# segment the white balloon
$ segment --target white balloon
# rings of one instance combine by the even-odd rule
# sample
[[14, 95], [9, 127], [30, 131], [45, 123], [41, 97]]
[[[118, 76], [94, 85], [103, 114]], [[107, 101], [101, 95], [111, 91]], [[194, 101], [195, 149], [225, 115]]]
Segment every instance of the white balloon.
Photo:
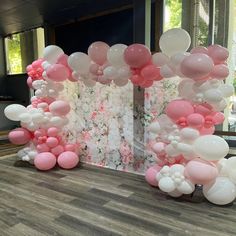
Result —
[[193, 90], [194, 81], [190, 79], [184, 79], [179, 83], [178, 88], [179, 96], [183, 98], [189, 99], [193, 98], [193, 97], [195, 93]]
[[190, 36], [187, 31], [184, 30], [179, 28], [173, 28], [175, 29], [171, 29], [162, 34], [162, 35], [160, 38], [159, 43], [161, 51], [168, 56], [171, 56], [179, 52], [186, 52], [189, 47], [191, 43], [191, 39]]
[[20, 121], [26, 123], [31, 122], [32, 119], [30, 113], [24, 113], [20, 115], [19, 116]]
[[177, 188], [178, 191], [184, 194], [190, 194], [195, 190], [195, 186], [189, 181], [183, 181]]
[[55, 45], [50, 45], [45, 48], [44, 49], [43, 53], [43, 57], [48, 63], [52, 64], [56, 63], [59, 57], [64, 54], [64, 51], [59, 47]]
[[204, 97], [207, 102], [211, 103], [211, 102], [215, 103], [220, 102], [223, 98], [223, 94], [217, 89], [210, 89], [204, 92]]
[[236, 156], [232, 156], [234, 157], [231, 157], [227, 159], [222, 159], [218, 164], [220, 167], [220, 176], [224, 176], [229, 177], [230, 180], [235, 184], [236, 184]]
[[96, 85], [96, 81], [95, 81], [91, 79], [85, 79], [87, 80], [83, 80], [84, 85], [88, 87], [94, 87]]
[[128, 84], [128, 79], [124, 78], [126, 79], [118, 79], [120, 80], [117, 79], [113, 81], [115, 85], [119, 86], [120, 87], [124, 86]]
[[170, 195], [172, 197], [178, 197], [182, 196], [182, 193], [177, 190], [175, 190], [173, 191], [168, 193], [168, 195]]
[[154, 53], [152, 56], [152, 60], [153, 64], [157, 66], [157, 67], [161, 67], [165, 65], [169, 62], [169, 57], [163, 53], [159, 52], [158, 53]]
[[178, 143], [177, 146], [177, 150], [183, 154], [189, 156], [195, 155], [194, 154], [194, 153], [192, 145], [191, 145], [184, 143]]
[[199, 137], [199, 131], [195, 129], [186, 127], [187, 128], [184, 128], [180, 130], [180, 134], [181, 138], [187, 140], [185, 141], [190, 141], [188, 140], [192, 141]]
[[183, 165], [179, 164], [175, 164], [171, 166], [170, 169], [170, 173], [171, 175], [177, 172], [180, 172], [178, 173], [182, 174], [184, 173], [184, 169], [185, 169]]
[[163, 177], [165, 178], [161, 178], [158, 184], [159, 188], [163, 191], [166, 192], [170, 193], [168, 192], [173, 192], [175, 189], [175, 185], [173, 181], [170, 177]]
[[26, 107], [23, 106], [18, 104], [12, 104], [8, 106], [4, 109], [4, 113], [7, 118], [13, 121], [20, 121], [19, 116], [24, 113], [27, 113], [27, 111]]
[[105, 68], [103, 72], [104, 76], [109, 79], [113, 79], [113, 77], [117, 75], [117, 69], [116, 68], [112, 66], [109, 66]]
[[233, 85], [229, 84], [224, 84], [220, 86], [219, 89], [223, 95], [225, 97], [229, 97], [233, 95], [234, 93], [234, 89]]
[[223, 99], [218, 103], [213, 103], [211, 104], [216, 111], [222, 111], [227, 107], [227, 103], [225, 99]]
[[68, 57], [68, 65], [75, 71], [79, 72], [79, 74], [87, 74], [89, 71], [90, 66], [91, 62], [91, 60], [87, 54], [80, 52], [76, 52], [72, 54]]
[[236, 194], [236, 186], [226, 177], [217, 177], [215, 181], [203, 186], [203, 193], [207, 200], [217, 205], [225, 205], [230, 203], [235, 200]]
[[210, 161], [219, 160], [227, 155], [228, 151], [229, 151], [229, 147], [226, 141], [222, 138], [218, 136], [214, 135], [205, 135], [197, 138], [193, 144], [193, 149], [196, 154], [201, 158]]
[[43, 121], [44, 116], [40, 113], [34, 113], [36, 114], [32, 114], [32, 121], [38, 124], [39, 123]]
[[168, 144], [165, 148], [165, 150], [168, 156], [173, 157], [177, 156], [181, 154], [181, 152], [175, 148], [170, 144]]
[[170, 78], [175, 76], [175, 74], [171, 68], [167, 65], [163, 65], [160, 69], [160, 75], [164, 78]]
[[124, 58], [124, 52], [127, 47], [127, 45], [121, 44], [116, 44], [109, 48], [109, 49], [107, 53], [107, 59], [110, 64], [116, 67], [120, 67], [126, 65]]
[[158, 134], [159, 133], [161, 129], [158, 121], [154, 121], [156, 122], [152, 122], [149, 127], [148, 130], [153, 133]]
[[42, 66], [45, 71], [51, 64], [47, 62], [49, 61], [43, 61], [45, 62], [42, 62], [41, 66]]
[[130, 67], [124, 66], [120, 68], [119, 68], [117, 72], [120, 78], [124, 78], [122, 79], [129, 78], [131, 76], [131, 72], [129, 68]]

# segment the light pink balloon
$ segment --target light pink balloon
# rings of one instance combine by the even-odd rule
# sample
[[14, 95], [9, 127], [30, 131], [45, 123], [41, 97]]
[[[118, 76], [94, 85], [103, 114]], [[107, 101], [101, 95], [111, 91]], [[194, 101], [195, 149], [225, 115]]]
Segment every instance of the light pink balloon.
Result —
[[157, 67], [153, 65], [148, 65], [144, 67], [141, 71], [141, 76], [146, 80], [153, 80], [157, 81], [162, 79], [161, 75], [160, 74], [160, 68]]
[[140, 84], [140, 87], [144, 88], [148, 88], [152, 86], [153, 85], [153, 81], [151, 80], [148, 80], [144, 81], [144, 82]]
[[202, 46], [198, 46], [194, 48], [189, 52], [192, 54], [200, 53], [207, 54], [208, 54], [208, 49], [206, 47]]
[[46, 73], [48, 78], [52, 80], [57, 82], [61, 82], [67, 79], [68, 79], [69, 75], [69, 70], [64, 65], [60, 64], [53, 64], [55, 65], [51, 65], [47, 68]]
[[67, 151], [75, 152], [76, 150], [75, 144], [67, 144], [64, 146], [64, 150]]
[[213, 118], [214, 125], [218, 125], [223, 123], [225, 118], [224, 114], [222, 112], [218, 112], [214, 114], [212, 118]]
[[58, 139], [55, 137], [48, 137], [46, 143], [48, 147], [52, 148], [56, 147], [59, 143]]
[[167, 144], [160, 142], [156, 142], [158, 143], [154, 143], [151, 148], [152, 148], [153, 151], [157, 154], [163, 152], [166, 145]]
[[46, 131], [45, 130], [41, 128], [42, 129], [39, 129], [35, 131], [34, 130], [34, 134], [35, 138], [40, 138], [38, 137], [45, 136], [46, 135]]
[[224, 80], [227, 76], [228, 78], [229, 73], [229, 70], [227, 66], [223, 64], [218, 64], [220, 65], [215, 65], [213, 68], [212, 72], [210, 74], [211, 77], [214, 78]]
[[43, 143], [42, 144], [38, 144], [36, 147], [36, 148], [39, 153], [48, 152], [50, 151], [50, 148], [46, 145], [48, 144]]
[[145, 176], [146, 181], [152, 186], [153, 186], [157, 187], [158, 185], [158, 183], [156, 179], [156, 176], [161, 169], [161, 167], [157, 165], [156, 165], [152, 167], [151, 167], [146, 171]]
[[51, 137], [56, 137], [58, 135], [59, 131], [59, 129], [55, 127], [50, 127], [47, 131], [47, 135]]
[[33, 69], [32, 65], [28, 65], [26, 68], [26, 71], [29, 72]]
[[79, 162], [79, 158], [77, 154], [75, 152], [67, 151], [62, 153], [58, 156], [58, 157], [57, 161], [59, 166], [65, 169], [71, 169], [77, 166], [78, 162]]
[[69, 113], [70, 111], [70, 106], [67, 102], [60, 100], [56, 100], [58, 101], [55, 101], [49, 105], [49, 111], [56, 115], [61, 116], [63, 116]]
[[56, 156], [60, 155], [63, 151], [64, 153], [64, 147], [61, 145], [59, 145], [51, 149], [51, 152]]
[[145, 79], [141, 76], [137, 74], [135, 75], [134, 75], [130, 78], [131, 82], [135, 85], [140, 85], [138, 84], [144, 83]]
[[219, 45], [212, 45], [208, 47], [208, 54], [213, 60], [215, 64], [224, 63], [222, 62], [226, 61], [229, 55], [229, 51], [225, 48]]
[[57, 62], [57, 64], [61, 64], [67, 67], [68, 67], [68, 61], [67, 63], [68, 59], [68, 55], [64, 54], [62, 54], [58, 57]]
[[28, 77], [27, 80], [27, 84], [29, 88], [33, 89], [32, 85], [32, 81], [33, 82], [31, 77]]
[[131, 67], [136, 68], [140, 68], [144, 66], [150, 62], [151, 58], [151, 54], [148, 48], [145, 46], [141, 44], [132, 44], [125, 49], [124, 54], [124, 58], [126, 63]]
[[207, 128], [206, 127], [202, 127], [199, 131], [200, 135], [206, 135], [213, 134], [215, 130], [215, 128], [216, 127], [212, 126]]
[[93, 61], [99, 65], [103, 65], [107, 60], [107, 54], [109, 47], [110, 46], [105, 43], [100, 41], [98, 41], [91, 44], [88, 49], [88, 55], [92, 60]]
[[185, 167], [185, 171], [184, 173], [185, 175], [192, 183], [197, 184], [201, 184], [203, 185], [215, 180], [218, 175], [218, 170], [216, 166], [213, 163], [209, 162], [206, 161], [199, 158], [189, 161]]
[[192, 105], [189, 101], [183, 100], [172, 100], [166, 107], [165, 112], [171, 119], [176, 121], [180, 118], [189, 116], [190, 114], [194, 113], [194, 109]]
[[90, 73], [92, 73], [94, 75], [98, 75], [99, 67], [101, 67], [97, 64], [91, 64], [89, 69]]
[[32, 68], [30, 69], [35, 68], [33, 69], [38, 69], [38, 66], [39, 68], [44, 60], [42, 59], [37, 59], [39, 60], [35, 60], [32, 64]]
[[182, 62], [180, 66], [182, 74], [187, 77], [196, 80], [201, 79], [207, 76], [212, 70], [214, 65], [212, 59], [208, 56], [206, 54], [196, 53], [197, 54], [192, 54], [186, 57], [185, 58]]
[[36, 156], [34, 160], [34, 164], [37, 169], [45, 171], [48, 170], [52, 169], [56, 164], [56, 158], [52, 153], [48, 152], [43, 152], [37, 155]]
[[205, 121], [203, 116], [202, 115], [197, 113], [192, 113], [194, 114], [190, 114], [187, 118], [187, 124], [192, 127], [197, 128], [199, 128], [203, 126], [204, 122]]
[[210, 115], [212, 112], [212, 107], [210, 105], [206, 104], [198, 104], [200, 105], [195, 105], [194, 109], [196, 113], [198, 113], [204, 116]]
[[18, 145], [22, 145], [28, 143], [31, 139], [31, 134], [27, 129], [23, 128], [18, 128], [13, 130], [8, 134], [8, 138], [11, 143]]

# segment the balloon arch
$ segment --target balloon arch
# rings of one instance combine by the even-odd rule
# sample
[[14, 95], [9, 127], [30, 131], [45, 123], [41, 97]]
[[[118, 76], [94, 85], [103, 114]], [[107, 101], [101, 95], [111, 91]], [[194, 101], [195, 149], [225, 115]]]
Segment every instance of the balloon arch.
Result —
[[145, 88], [152, 86], [156, 81], [177, 76], [183, 78], [178, 87], [179, 98], [169, 102], [165, 109], [165, 113], [153, 120], [149, 128], [152, 151], [156, 154], [156, 164], [148, 169], [146, 173], [146, 181], [153, 186], [157, 186], [163, 191], [174, 197], [178, 197], [184, 194], [191, 194], [195, 189], [195, 185], [203, 185], [203, 194], [212, 203], [222, 205], [232, 202], [236, 196], [236, 157], [225, 159], [229, 149], [228, 145], [223, 138], [213, 135], [215, 125], [223, 124], [224, 116], [221, 112], [227, 106], [226, 99], [235, 93], [233, 86], [225, 84], [224, 80], [229, 74], [226, 60], [229, 54], [226, 48], [216, 45], [212, 45], [207, 48], [200, 46], [187, 52], [191, 42], [189, 34], [184, 29], [171, 29], [162, 35], [159, 42], [161, 51], [152, 55], [147, 47], [141, 44], [133, 44], [129, 46], [122, 44], [116, 44], [110, 47], [105, 42], [93, 42], [88, 49], [88, 54], [76, 52], [68, 56], [59, 47], [52, 45], [45, 48], [43, 58], [35, 61], [27, 67], [28, 78], [27, 83], [29, 87], [35, 90], [35, 95], [31, 99], [31, 104], [27, 107], [15, 104], [7, 106], [4, 114], [11, 120], [21, 122], [21, 127], [9, 132], [9, 139], [12, 143], [20, 145], [27, 144], [18, 154], [19, 158], [34, 164], [38, 170], [50, 170], [57, 164], [62, 168], [69, 169], [74, 168], [79, 162], [77, 143], [68, 143], [63, 135], [63, 128], [68, 122], [67, 116], [70, 111], [70, 106], [67, 102], [60, 99], [60, 93], [64, 87], [62, 82], [68, 80], [75, 82], [79, 81], [90, 87], [97, 83], [106, 84], [114, 83], [118, 86], [124, 86], [130, 81], [135, 85]]

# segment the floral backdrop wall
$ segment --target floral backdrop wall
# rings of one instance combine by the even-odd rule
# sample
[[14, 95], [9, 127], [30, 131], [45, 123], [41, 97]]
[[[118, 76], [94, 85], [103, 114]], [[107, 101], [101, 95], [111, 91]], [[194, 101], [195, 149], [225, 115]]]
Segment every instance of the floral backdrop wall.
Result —
[[[65, 89], [62, 95], [63, 99], [67, 100], [70, 104], [72, 109], [70, 113], [69, 123], [64, 130], [68, 140], [72, 142], [78, 142], [80, 151], [80, 160], [83, 162], [118, 170], [133, 172], [144, 174], [145, 170], [155, 161], [155, 154], [147, 150], [142, 160], [136, 159], [133, 155], [133, 85], [130, 83], [123, 87], [119, 87], [113, 84], [109, 85], [98, 84], [93, 87], [87, 87], [81, 83], [77, 84], [69, 82], [65, 82]], [[150, 122], [163, 112], [165, 105], [171, 100], [177, 96], [177, 87], [178, 79], [174, 78], [158, 82], [152, 87], [145, 90], [145, 116], [141, 119], [145, 128], [144, 141], [145, 139], [144, 147], [148, 146], [148, 126]]]

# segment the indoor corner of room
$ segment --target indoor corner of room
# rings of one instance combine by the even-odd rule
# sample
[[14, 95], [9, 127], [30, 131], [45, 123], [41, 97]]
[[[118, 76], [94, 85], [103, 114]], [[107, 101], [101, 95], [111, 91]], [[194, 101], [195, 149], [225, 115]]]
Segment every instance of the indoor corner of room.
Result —
[[236, 236], [235, 214], [236, 184], [236, 6], [236, 0], [49, 0], [1, 0], [0, 7], [0, 216], [0, 236], [42, 236], [46, 235], [75, 236], [79, 235], [92, 236], [120, 235], [169, 236], [199, 235], [204, 236]]

